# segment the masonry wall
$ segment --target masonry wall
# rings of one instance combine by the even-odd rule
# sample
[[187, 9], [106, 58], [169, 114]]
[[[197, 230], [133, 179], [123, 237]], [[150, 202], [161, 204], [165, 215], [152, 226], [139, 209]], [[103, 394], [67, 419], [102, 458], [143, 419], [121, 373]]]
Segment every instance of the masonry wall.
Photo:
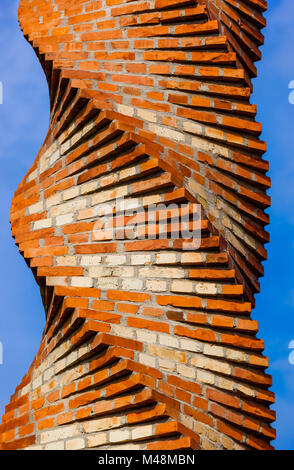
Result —
[[[276, 416], [270, 407], [274, 401], [263, 341], [257, 337], [259, 323], [250, 316], [266, 255], [269, 196], [268, 163], [262, 158], [267, 146], [259, 139], [261, 124], [255, 121], [256, 106], [250, 103], [251, 79], [256, 76], [255, 62], [260, 59], [266, 2], [262, 0], [103, 0], [95, 1], [53, 0], [21, 0], [19, 10], [20, 27], [41, 61], [48, 82], [51, 107], [50, 125], [46, 139], [34, 163], [15, 193], [11, 210], [12, 235], [40, 287], [46, 315], [46, 325], [39, 350], [32, 365], [11, 398], [0, 426], [0, 449], [270, 449], [275, 432], [271, 425]], [[186, 241], [176, 230], [170, 212], [166, 238], [160, 237], [160, 222], [165, 214], [161, 210], [151, 228], [153, 239], [143, 239], [149, 204], [186, 204], [182, 211], [191, 219], [200, 203], [201, 217], [196, 224], [202, 240]], [[137, 237], [130, 239], [126, 231], [131, 216], [119, 214], [115, 200], [123, 196], [128, 209], [144, 208]], [[108, 203], [108, 215], [116, 215], [117, 239], [97, 225], [103, 203]]]

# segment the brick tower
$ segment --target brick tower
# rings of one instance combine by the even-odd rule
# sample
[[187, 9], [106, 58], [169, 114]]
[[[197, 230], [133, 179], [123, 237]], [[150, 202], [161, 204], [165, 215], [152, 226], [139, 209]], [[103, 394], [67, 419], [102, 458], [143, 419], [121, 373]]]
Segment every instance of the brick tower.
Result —
[[[256, 106], [250, 103], [251, 79], [256, 76], [255, 62], [261, 58], [259, 47], [263, 42], [265, 0], [20, 0], [19, 19], [24, 35], [36, 52], [47, 78], [51, 105], [50, 125], [46, 139], [34, 163], [16, 191], [11, 210], [12, 235], [41, 289], [46, 317], [46, 324], [39, 350], [31, 366], [7, 405], [0, 430], [0, 449], [272, 449], [274, 412], [269, 408], [274, 399], [262, 340], [257, 338], [258, 324], [250, 316], [266, 256], [269, 196], [268, 163], [262, 158], [267, 146], [259, 139], [261, 124], [255, 121]], [[197, 227], [202, 239], [186, 240], [182, 233], [177, 234], [172, 209], [168, 213], [167, 233], [163, 238], [159, 232], [165, 209], [158, 211], [151, 227], [152, 237], [145, 237], [147, 212], [151, 204], [180, 206], [188, 219], [187, 226]], [[115, 201], [122, 197], [128, 210], [142, 209], [133, 239], [126, 234], [132, 216], [127, 212], [121, 214]], [[191, 217], [200, 204], [202, 217], [194, 224]], [[109, 230], [103, 230], [102, 217], [113, 221]], [[100, 212], [107, 203], [108, 213]]]

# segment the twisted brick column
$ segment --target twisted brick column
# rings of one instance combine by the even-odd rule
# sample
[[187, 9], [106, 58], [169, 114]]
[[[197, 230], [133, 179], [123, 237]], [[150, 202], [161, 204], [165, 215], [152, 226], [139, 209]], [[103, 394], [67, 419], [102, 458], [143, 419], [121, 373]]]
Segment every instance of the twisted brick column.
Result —
[[[262, 157], [266, 144], [258, 139], [262, 126], [255, 121], [256, 107], [250, 103], [251, 80], [256, 74], [254, 62], [260, 58], [266, 1], [262, 0], [21, 0], [19, 11], [20, 24], [24, 34], [35, 50], [46, 75], [50, 92], [51, 112], [48, 135], [34, 163], [15, 193], [11, 211], [12, 234], [41, 289], [46, 315], [46, 326], [36, 358], [12, 397], [0, 428], [0, 449], [106, 449], [270, 449], [275, 434], [270, 424], [274, 419], [271, 377], [265, 373], [269, 361], [263, 355], [263, 341], [257, 338], [258, 324], [250, 316], [266, 251], [268, 215], [263, 211], [271, 204], [266, 192], [270, 184], [267, 176], [268, 164]], [[185, 250], [183, 237], [160, 239], [158, 231], [159, 217], [153, 225], [154, 240], [130, 240], [124, 235], [114, 240], [106, 234], [99, 239], [94, 229], [101, 203], [108, 202], [115, 212], [115, 197], [124, 197], [129, 208], [145, 207], [153, 203], [184, 203], [191, 215], [196, 202], [202, 205], [201, 246], [189, 251]], [[120, 220], [121, 228], [127, 224], [126, 217]], [[169, 235], [174, 231], [172, 222], [168, 227]]]

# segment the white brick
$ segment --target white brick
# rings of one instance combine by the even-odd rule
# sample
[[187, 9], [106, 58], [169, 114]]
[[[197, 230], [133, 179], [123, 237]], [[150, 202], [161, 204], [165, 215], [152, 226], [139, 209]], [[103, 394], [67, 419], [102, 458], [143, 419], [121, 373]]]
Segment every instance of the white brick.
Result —
[[99, 434], [92, 435], [87, 438], [87, 446], [91, 448], [92, 447], [98, 447], [107, 443], [108, 442], [107, 435], [106, 433], [97, 433]]
[[60, 156], [59, 149], [57, 149], [52, 155], [50, 158], [50, 166], [54, 164], [59, 158]]
[[185, 339], [181, 339], [180, 342], [180, 347], [182, 350], [186, 350], [196, 352], [201, 352], [203, 347], [202, 343], [200, 343], [196, 341]]
[[201, 135], [202, 133], [203, 126], [199, 124], [195, 123], [191, 121], [184, 121], [183, 123], [183, 127], [185, 131]]
[[49, 160], [50, 158], [54, 153], [56, 149], [56, 142], [54, 142], [40, 158], [39, 161], [40, 174], [44, 172], [48, 167], [49, 169], [50, 164]]
[[157, 254], [156, 255], [156, 263], [159, 264], [172, 264], [176, 263], [177, 256], [176, 253], [162, 252]]
[[171, 285], [171, 292], [192, 293], [193, 291], [193, 282], [192, 282], [188, 280], [184, 280], [182, 281], [173, 281]]
[[122, 277], [127, 278], [134, 277], [134, 268], [132, 267], [126, 266], [128, 267], [112, 267], [112, 276], [117, 277]]
[[68, 140], [63, 144], [61, 146], [61, 155], [64, 155], [69, 149], [70, 151], [71, 146], [71, 142], [72, 141]]
[[57, 266], [76, 266], [77, 264], [77, 257], [75, 256], [57, 256], [55, 259]]
[[157, 120], [157, 114], [154, 112], [148, 111], [141, 109], [137, 109], [137, 116], [141, 118], [145, 121], [147, 121], [155, 123]]
[[49, 208], [60, 203], [61, 203], [62, 198], [61, 197], [61, 193], [57, 193], [46, 199], [46, 204], [47, 208]]
[[60, 381], [60, 385], [63, 386], [68, 384], [72, 382], [83, 375], [84, 371], [85, 368], [82, 366], [77, 366], [67, 371], [63, 374], [61, 379]]
[[109, 435], [109, 441], [112, 442], [123, 442], [129, 440], [130, 436], [130, 431], [128, 430], [120, 430], [116, 431], [112, 431]]
[[76, 351], [72, 351], [67, 358], [67, 363], [66, 361], [67, 366], [74, 362], [78, 359], [78, 351], [74, 350]]
[[195, 378], [195, 371], [193, 368], [180, 364], [177, 365], [177, 370], [179, 374], [191, 379], [194, 378]]
[[28, 183], [32, 181], [37, 178], [38, 174], [38, 170], [37, 169], [33, 171], [27, 178], [27, 183]]
[[97, 267], [96, 266], [94, 267], [90, 267], [88, 270], [89, 276], [94, 278], [98, 278], [112, 276], [112, 268], [108, 267], [101, 266]]
[[98, 287], [102, 289], [115, 289], [117, 288], [119, 283], [119, 279], [118, 278], [106, 277], [105, 278], [101, 278], [97, 280]]
[[225, 156], [223, 157], [229, 158], [229, 149], [222, 146], [209, 141], [206, 139], [201, 138], [197, 137], [193, 137], [192, 140], [192, 146], [200, 150], [204, 150], [206, 152], [211, 152], [215, 154]]
[[66, 365], [66, 358], [64, 358], [62, 359], [55, 363], [57, 364], [55, 366], [56, 370], [56, 374], [57, 374], [63, 370], [65, 369]]
[[243, 394], [247, 395], [248, 396], [254, 397], [256, 396], [256, 392], [255, 389], [239, 383], [237, 385], [238, 390]]
[[80, 438], [76, 438], [66, 441], [65, 448], [67, 450], [75, 450], [84, 449], [85, 447], [85, 443], [84, 439]]
[[145, 277], [149, 279], [152, 278], [183, 278], [185, 274], [183, 269], [181, 268], [159, 267], [151, 266], [153, 267], [148, 267], [140, 268], [139, 271], [139, 276], [141, 277]]
[[184, 139], [184, 134], [177, 131], [175, 131], [169, 128], [163, 127], [153, 124], [149, 124], [148, 127], [150, 131], [162, 137], [170, 139], [177, 142], [185, 140]]
[[149, 206], [147, 205], [157, 204], [163, 202], [162, 195], [152, 195], [154, 194], [143, 197], [143, 206]]
[[170, 372], [174, 372], [176, 369], [176, 364], [174, 362], [167, 360], [159, 358], [158, 361], [159, 367], [160, 369], [164, 369]]
[[138, 254], [136, 255], [132, 255], [131, 258], [131, 264], [134, 265], [142, 265], [151, 264], [151, 255], [148, 255]]
[[64, 215], [56, 217], [56, 225], [59, 226], [69, 224], [73, 222], [74, 218], [74, 214], [72, 213], [70, 214]]
[[148, 344], [146, 349], [150, 354], [169, 360], [184, 363], [186, 362], [186, 356], [184, 352], [172, 350], [173, 349], [168, 349], [161, 346]]
[[43, 446], [35, 445], [31, 446], [30, 446], [23, 449], [25, 451], [29, 450], [30, 451], [36, 451], [43, 450]]
[[72, 277], [71, 280], [71, 286], [76, 287], [92, 287], [93, 285], [93, 281], [91, 277], [88, 277], [83, 276], [79, 277]]
[[157, 343], [157, 335], [158, 334], [149, 332], [142, 330], [142, 331], [138, 329], [137, 332], [137, 340], [140, 341], [154, 344]]
[[203, 262], [201, 253], [183, 253], [181, 257], [181, 263], [184, 264], [202, 264]]
[[32, 386], [33, 390], [34, 390], [42, 385], [42, 375], [40, 375], [37, 379], [32, 382]]
[[129, 199], [127, 197], [124, 201], [123, 207], [125, 211], [138, 208], [142, 208], [141, 207], [140, 199], [135, 198]]
[[153, 429], [152, 425], [147, 425], [143, 426], [139, 426], [136, 428], [132, 430], [132, 439], [136, 440], [139, 439], [143, 439], [149, 437], [153, 435]]
[[86, 183], [81, 186], [81, 194], [86, 194], [96, 190], [98, 188], [98, 184], [97, 181], [91, 181]]
[[134, 110], [135, 108], [121, 104], [117, 104], [117, 111], [122, 114], [129, 116], [134, 116]]
[[119, 325], [113, 325], [112, 328], [114, 334], [119, 337], [119, 336], [123, 338], [134, 339], [135, 337], [135, 330], [132, 329], [128, 327], [124, 327]]
[[86, 255], [81, 257], [81, 263], [80, 261], [81, 266], [95, 266], [101, 263], [101, 256], [97, 255]]
[[66, 200], [72, 199], [78, 196], [80, 188], [77, 186], [72, 187], [74, 188], [69, 188], [69, 189], [63, 192], [63, 199]]
[[106, 257], [105, 261], [107, 265], [115, 266], [122, 265], [126, 263], [126, 256], [124, 255], [110, 255]]
[[30, 215], [33, 214], [37, 213], [42, 211], [44, 207], [44, 203], [45, 202], [41, 201], [28, 207], [28, 211]]
[[225, 355], [224, 348], [220, 346], [214, 345], [206, 344], [204, 345], [204, 349], [203, 351], [205, 355], [220, 357], [224, 357]]
[[83, 209], [86, 207], [86, 202], [87, 204], [86, 198], [85, 198], [65, 203], [59, 205], [51, 208], [50, 212], [52, 217], [54, 217], [72, 213], [78, 210]]
[[208, 372], [201, 370], [197, 370], [197, 381], [199, 381], [203, 383], [212, 384], [214, 384], [214, 374], [212, 374]]
[[75, 436], [79, 434], [79, 428], [77, 424], [75, 424], [52, 430], [40, 433], [40, 443], [42, 444], [60, 440]]
[[123, 180], [135, 175], [136, 175], [137, 171], [135, 167], [130, 167], [132, 168], [127, 168], [121, 171], [120, 170], [119, 177], [120, 181], [124, 181]]
[[126, 196], [128, 193], [128, 187], [126, 186], [121, 186], [123, 187], [119, 187], [114, 190], [113, 189], [106, 191], [101, 191], [96, 194], [92, 197], [92, 205], [94, 205], [104, 203], [113, 199]]
[[49, 286], [66, 286], [68, 285], [66, 277], [52, 277], [48, 276], [50, 277], [46, 277], [46, 284]]
[[140, 364], [144, 364], [146, 366], [156, 368], [156, 359], [153, 357], [149, 355], [142, 353], [140, 353], [139, 356], [139, 362]]
[[[138, 443], [139, 444], [135, 444], [127, 443], [128, 444], [113, 446], [111, 446], [111, 450], [114, 451], [121, 451], [128, 450], [126, 451], [133, 450], [142, 450], [142, 444]], [[145, 446], [144, 447], [145, 449]]]
[[173, 337], [172, 336], [159, 334], [159, 343], [162, 345], [169, 346], [167, 347], [179, 348], [179, 340]]
[[122, 423], [123, 425], [123, 419], [122, 417], [118, 417], [113, 417], [99, 419], [91, 420], [83, 424], [83, 428], [85, 433], [90, 433], [107, 430], [112, 429], [116, 427], [119, 427]]
[[131, 278], [129, 279], [122, 279], [122, 289], [127, 290], [142, 290], [143, 288], [143, 281], [138, 279]]
[[[214, 374], [215, 383], [217, 380], [217, 385], [219, 388], [228, 390], [232, 391], [236, 389], [236, 383], [231, 380], [226, 379], [222, 377], [216, 377]], [[239, 388], [239, 386], [237, 383], [237, 388]]]
[[226, 357], [229, 361], [230, 360], [238, 362], [248, 362], [248, 356], [245, 352], [234, 350], [226, 349]]
[[167, 290], [167, 285], [166, 281], [152, 280], [147, 280], [146, 283], [146, 288], [148, 291], [157, 292], [163, 292]]
[[196, 294], [200, 294], [213, 295], [217, 294], [217, 285], [212, 283], [207, 283], [201, 282], [203, 283], [196, 283], [195, 290]]
[[48, 369], [44, 372], [44, 380], [45, 382], [51, 379], [55, 373], [54, 367], [52, 367]]
[[19, 395], [22, 396], [26, 395], [30, 390], [30, 384], [28, 384], [28, 385], [24, 387], [19, 391]]
[[57, 450], [63, 450], [65, 449], [65, 445], [63, 441], [56, 441], [56, 442], [48, 444], [45, 446], [45, 450], [52, 450], [50, 451]]

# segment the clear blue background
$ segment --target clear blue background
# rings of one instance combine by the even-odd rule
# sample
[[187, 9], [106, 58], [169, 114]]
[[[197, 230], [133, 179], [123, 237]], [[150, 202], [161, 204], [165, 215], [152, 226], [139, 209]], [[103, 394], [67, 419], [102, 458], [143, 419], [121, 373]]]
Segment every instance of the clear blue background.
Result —
[[[289, 103], [289, 82], [294, 79], [294, 0], [270, 0], [267, 16], [268, 25], [265, 31], [265, 45], [262, 49], [263, 59], [258, 65], [258, 79], [254, 80], [254, 95], [251, 101], [258, 105], [258, 120], [263, 123], [263, 138], [269, 143], [266, 157], [270, 162], [272, 185], [270, 193], [272, 197], [269, 256], [269, 260], [265, 263], [265, 277], [261, 282], [261, 293], [257, 297], [257, 305], [252, 317], [260, 322], [260, 337], [266, 341], [265, 353], [270, 359], [270, 372], [274, 379], [273, 390], [276, 394], [277, 428], [277, 439], [274, 445], [279, 449], [294, 449], [294, 366], [289, 363], [289, 342], [294, 339], [294, 181], [294, 106]], [[32, 275], [15, 246], [10, 234], [9, 217], [10, 202], [14, 191], [31, 165], [44, 139], [48, 126], [49, 106], [46, 80], [34, 52], [24, 39], [17, 23], [17, 0], [1, 0], [0, 11], [0, 79], [4, 87], [4, 104], [0, 106], [0, 321], [0, 339], [4, 347], [4, 364], [0, 366], [0, 415], [21, 378], [26, 372], [38, 348], [44, 323], [44, 312], [39, 292]]]

